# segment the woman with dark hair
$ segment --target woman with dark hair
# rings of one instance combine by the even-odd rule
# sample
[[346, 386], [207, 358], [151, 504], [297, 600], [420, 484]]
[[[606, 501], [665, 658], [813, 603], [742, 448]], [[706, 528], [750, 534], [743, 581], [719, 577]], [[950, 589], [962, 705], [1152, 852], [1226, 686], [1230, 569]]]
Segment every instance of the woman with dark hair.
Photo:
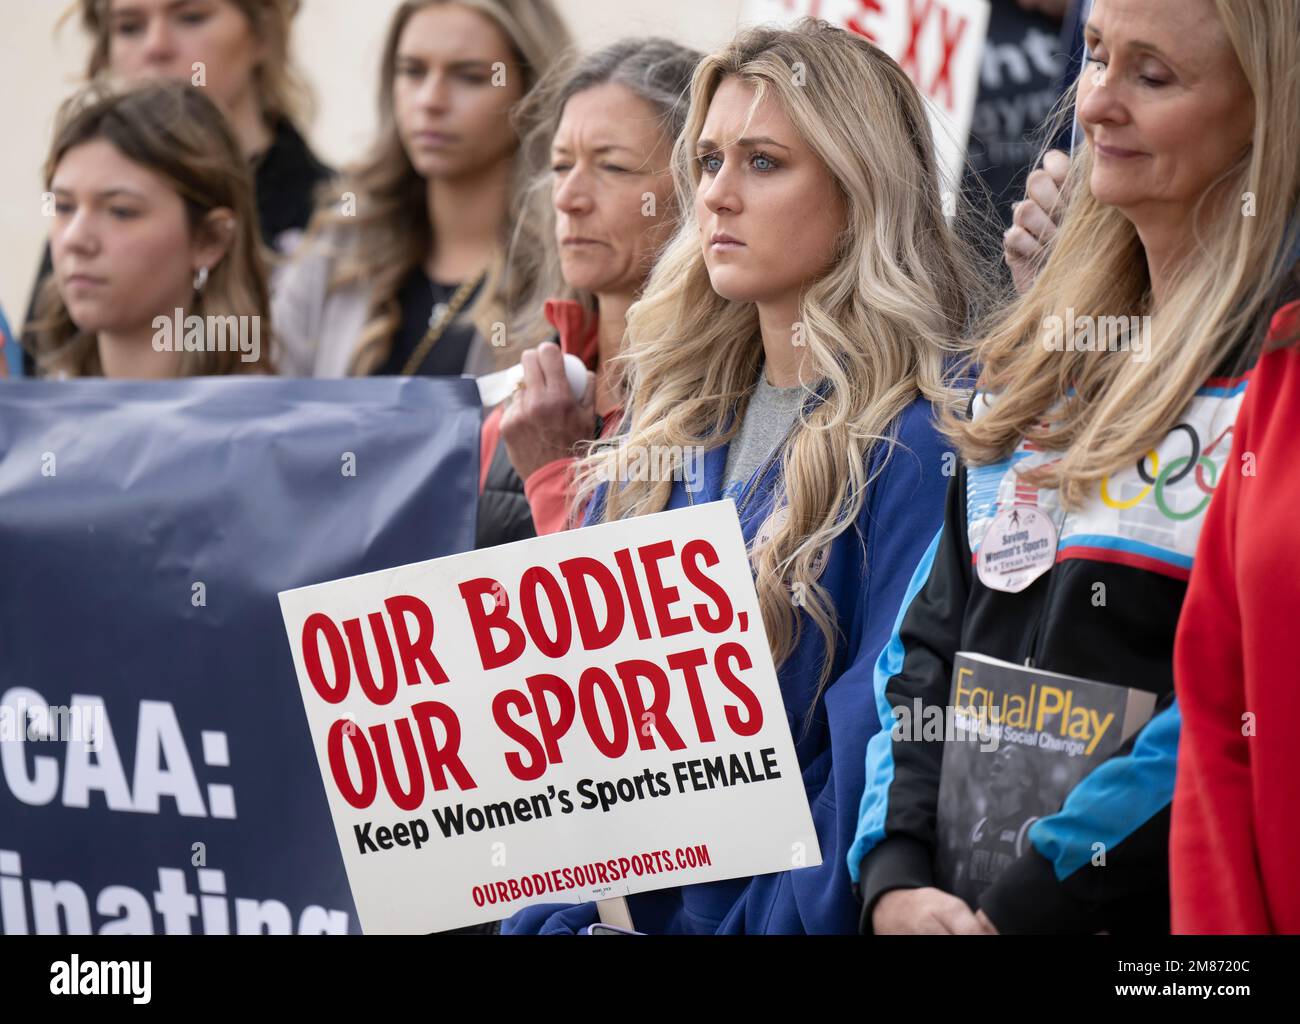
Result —
[[[624, 402], [612, 359], [622, 351], [627, 312], [645, 284], [658, 253], [678, 223], [670, 166], [672, 145], [684, 124], [691, 74], [702, 55], [663, 39], [621, 41], [585, 58], [574, 69], [558, 69], [531, 94], [521, 118], [536, 124], [526, 143], [531, 166], [545, 169], [535, 177], [529, 206], [516, 229], [523, 238], [548, 237], [544, 247], [527, 244], [519, 255], [520, 271], [535, 282], [515, 331], [526, 341], [551, 340], [523, 354], [524, 386], [509, 404], [496, 408], [483, 425], [477, 546], [484, 547], [557, 531], [568, 525], [571, 473], [576, 461], [575, 446], [617, 431]], [[580, 357], [594, 375], [586, 394], [575, 400], [563, 369], [564, 352]]]
[[[404, 0], [393, 17], [384, 45], [379, 97], [380, 135], [369, 157], [347, 171], [338, 188], [340, 202], [319, 208], [307, 241], [275, 287], [276, 324], [284, 343], [284, 373], [330, 377], [388, 374], [479, 374], [513, 360], [505, 325], [518, 311], [525, 280], [506, 257], [511, 211], [519, 208], [527, 182], [512, 113], [570, 40], [551, 0]], [[529, 243], [524, 239], [514, 252], [523, 254]]]
[[54, 269], [37, 297], [32, 334], [38, 371], [45, 375], [150, 378], [269, 371], [268, 284], [257, 236], [250, 173], [222, 112], [199, 90], [183, 84], [156, 82], [114, 92], [94, 85], [65, 104], [46, 165], [45, 184], [56, 203], [50, 241]]

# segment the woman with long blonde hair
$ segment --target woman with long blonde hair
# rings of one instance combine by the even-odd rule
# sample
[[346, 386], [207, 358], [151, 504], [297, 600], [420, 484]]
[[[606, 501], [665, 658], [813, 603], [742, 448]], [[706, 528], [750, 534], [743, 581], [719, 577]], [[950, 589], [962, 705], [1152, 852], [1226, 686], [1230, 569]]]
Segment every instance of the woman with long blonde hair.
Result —
[[876, 696], [883, 721], [893, 709], [947, 705], [955, 655], [963, 651], [1154, 695], [1155, 717], [1029, 826], [982, 836], [965, 875], [966, 900], [936, 882], [936, 810], [944, 746], [877, 734], [868, 746], [866, 787], [850, 867], [861, 887], [864, 931], [937, 933], [1168, 931], [1170, 813], [1180, 728], [1172, 665], [1175, 631], [1209, 498], [1221, 481], [1244, 470], [1229, 458], [1235, 420], [1246, 386], [1246, 357], [1267, 325], [1300, 194], [1296, 141], [1300, 96], [1294, 86], [1300, 39], [1295, 0], [1096, 0], [1086, 31], [1091, 58], [1077, 84], [1077, 114], [1087, 140], [1074, 154], [1061, 224], [1035, 282], [984, 331], [974, 355], [982, 371], [970, 416], [951, 416], [946, 425], [964, 460], [949, 496], [947, 519], [911, 585], [896, 637], [877, 669]]
[[[633, 926], [647, 932], [853, 932], [857, 913], [844, 864], [861, 783], [861, 751], [872, 729], [871, 667], [886, 639], [905, 583], [941, 517], [945, 461], [933, 410], [951, 403], [945, 351], [968, 317], [968, 276], [943, 216], [938, 173], [925, 109], [915, 87], [895, 62], [864, 39], [809, 19], [790, 31], [751, 29], [698, 65], [674, 166], [683, 220], [628, 319], [625, 370], [630, 409], [617, 444], [593, 450], [578, 468], [576, 501], [593, 524], [731, 497], [736, 504], [822, 853], [821, 866], [631, 896]], [[589, 906], [524, 910], [505, 931], [572, 931], [592, 919]], [[627, 471], [640, 454], [667, 452], [675, 460], [648, 473]]]
[[[335, 192], [320, 206], [302, 251], [275, 285], [275, 315], [285, 343], [284, 373], [324, 377], [385, 374], [480, 374], [519, 357], [508, 330], [528, 283], [504, 257], [511, 234], [511, 211], [520, 208], [529, 180], [512, 114], [570, 41], [551, 0], [404, 0], [393, 15], [384, 45], [379, 95], [380, 125], [376, 145], [362, 162], [346, 171]], [[523, 254], [540, 239], [520, 241], [513, 252]]]

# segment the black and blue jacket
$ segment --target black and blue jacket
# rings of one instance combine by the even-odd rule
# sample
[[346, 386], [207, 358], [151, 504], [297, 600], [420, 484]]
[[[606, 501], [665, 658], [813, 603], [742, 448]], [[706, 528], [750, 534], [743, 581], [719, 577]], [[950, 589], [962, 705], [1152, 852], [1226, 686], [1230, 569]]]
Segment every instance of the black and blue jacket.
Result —
[[[822, 864], [779, 873], [672, 888], [627, 897], [635, 930], [658, 934], [853, 934], [859, 919], [845, 860], [857, 821], [857, 801], [863, 785], [863, 753], [868, 737], [880, 727], [874, 711], [872, 668], [889, 635], [910, 576], [941, 520], [944, 490], [956, 462], [934, 425], [931, 404], [918, 398], [900, 416], [890, 430], [898, 443], [880, 475], [872, 482], [856, 523], [833, 542], [820, 582], [832, 599], [841, 634], [827, 687], [817, 696], [825, 649], [821, 634], [803, 610], [799, 643], [777, 674], [821, 852]], [[737, 503], [743, 535], [751, 543], [783, 494], [778, 452], [754, 474]], [[573, 934], [596, 920], [596, 906], [590, 903], [575, 906], [543, 905], [527, 908], [503, 924], [502, 933]], [[668, 510], [721, 499], [728, 446], [708, 450], [697, 478], [674, 482]], [[873, 469], [887, 448], [879, 444], [872, 453]]]
[[[875, 668], [874, 700], [880, 726], [867, 747], [864, 792], [848, 865], [863, 901], [862, 928], [869, 933], [874, 904], [887, 890], [932, 886], [943, 741], [892, 737], [893, 708], [948, 705], [954, 653], [969, 650], [1019, 664], [1152, 692], [1157, 696], [1156, 714], [1117, 753], [1078, 783], [1057, 812], [1032, 824], [1029, 847], [984, 892], [979, 905], [1003, 934], [1169, 930], [1168, 842], [1179, 726], [1171, 663], [1175, 632], [1206, 508], [1220, 476], [1239, 469], [1227, 464], [1246, 378], [1212, 378], [1197, 392], [1172, 432], [1140, 461], [1106, 479], [1082, 507], [1066, 514], [1056, 492], [1026, 487], [1020, 473], [1053, 457], [1024, 441], [1010, 457], [990, 466], [962, 466], [948, 493], [944, 525], [929, 546], [906, 592], [893, 633]], [[1028, 503], [1052, 517], [1059, 535], [1055, 564], [1020, 594], [991, 590], [979, 580], [974, 560], [989, 524], [1003, 510]], [[994, 400], [981, 392], [972, 405], [979, 417]]]

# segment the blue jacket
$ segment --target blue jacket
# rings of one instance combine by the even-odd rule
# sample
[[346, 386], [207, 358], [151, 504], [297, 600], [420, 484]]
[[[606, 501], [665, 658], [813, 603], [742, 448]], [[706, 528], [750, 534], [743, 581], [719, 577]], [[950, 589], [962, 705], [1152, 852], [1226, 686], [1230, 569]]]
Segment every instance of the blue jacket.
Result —
[[[881, 475], [872, 483], [855, 526], [837, 537], [820, 581], [833, 601], [841, 634], [831, 675], [808, 723], [808, 708], [816, 692], [825, 648], [820, 632], [803, 611], [799, 644], [777, 674], [821, 850], [821, 865], [767, 875], [665, 889], [627, 897], [635, 930], [654, 934], [856, 933], [859, 913], [846, 866], [864, 782], [864, 753], [869, 737], [880, 728], [873, 692], [873, 666], [888, 637], [910, 577], [942, 520], [947, 468], [955, 465], [934, 425], [930, 403], [918, 398], [897, 419], [892, 434], [899, 442]], [[530, 906], [502, 924], [503, 933], [573, 934], [597, 920], [596, 904]], [[778, 458], [756, 471], [737, 504], [743, 535], [751, 542], [773, 509], [781, 472]], [[697, 479], [674, 483], [667, 509], [720, 500], [727, 453], [726, 445], [708, 451]], [[873, 456], [873, 470], [887, 446], [879, 445]]]

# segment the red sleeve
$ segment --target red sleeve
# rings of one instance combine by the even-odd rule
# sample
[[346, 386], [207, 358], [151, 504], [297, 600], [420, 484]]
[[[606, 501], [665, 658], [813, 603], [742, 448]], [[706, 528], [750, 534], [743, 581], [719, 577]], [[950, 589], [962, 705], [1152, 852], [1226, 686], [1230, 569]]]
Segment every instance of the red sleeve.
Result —
[[488, 473], [497, 445], [500, 440], [500, 427], [504, 406], [500, 405], [493, 409], [484, 421], [481, 429], [480, 470], [479, 490], [481, 495], [484, 490]]
[[1172, 930], [1176, 933], [1256, 933], [1272, 931], [1258, 865], [1250, 742], [1245, 734], [1246, 674], [1238, 577], [1238, 522], [1243, 491], [1253, 480], [1244, 473], [1243, 453], [1254, 451], [1257, 408], [1266, 416], [1270, 403], [1267, 358], [1253, 374], [1235, 426], [1232, 451], [1206, 516], [1179, 624], [1175, 649], [1175, 684], [1182, 720], [1171, 829]]
[[[530, 506], [536, 531], [539, 536], [554, 534], [571, 528], [570, 507], [573, 473], [578, 460], [574, 458], [562, 458], [551, 462], [534, 471], [524, 482], [525, 494]], [[618, 432], [624, 410], [620, 408], [615, 408], [602, 413], [603, 427], [600, 437], [605, 438], [611, 437]]]
[[533, 472], [524, 482], [525, 495], [529, 503], [535, 528], [539, 537], [564, 531], [569, 526], [569, 514], [568, 501], [572, 470], [577, 460], [573, 458], [562, 458], [546, 464]]

